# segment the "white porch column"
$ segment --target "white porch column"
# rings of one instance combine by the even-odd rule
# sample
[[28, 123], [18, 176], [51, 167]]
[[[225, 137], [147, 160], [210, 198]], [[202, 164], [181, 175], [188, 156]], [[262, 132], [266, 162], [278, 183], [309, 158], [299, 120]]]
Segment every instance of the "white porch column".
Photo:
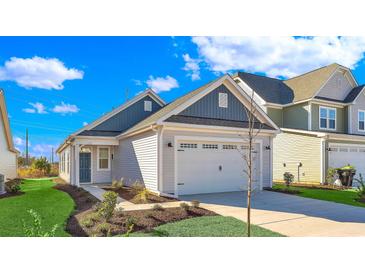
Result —
[[75, 184], [76, 186], [80, 186], [79, 177], [80, 179], [79, 172], [79, 158], [80, 146], [77, 142], [75, 145]]

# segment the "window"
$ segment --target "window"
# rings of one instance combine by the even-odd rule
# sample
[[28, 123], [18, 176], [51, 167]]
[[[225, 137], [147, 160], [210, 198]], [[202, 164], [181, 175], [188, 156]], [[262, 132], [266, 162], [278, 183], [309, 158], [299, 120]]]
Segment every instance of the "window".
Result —
[[65, 154], [67, 155], [66, 158], [66, 173], [69, 174], [70, 164], [70, 153]]
[[185, 143], [181, 143], [180, 146], [180, 148], [197, 148], [197, 144]]
[[237, 149], [237, 145], [223, 145], [223, 147], [221, 147], [225, 150], [228, 150]]
[[99, 147], [98, 150], [98, 170], [109, 170], [109, 148], [101, 147]]
[[204, 149], [218, 149], [218, 145], [216, 144], [203, 144], [202, 147]]
[[152, 102], [150, 101], [144, 101], [144, 110], [147, 111], [151, 112], [152, 110]]
[[359, 110], [358, 113], [358, 130], [361, 131], [365, 131], [365, 111], [363, 111]]
[[223, 108], [227, 108], [228, 106], [228, 94], [226, 93], [219, 93], [219, 107]]
[[335, 108], [321, 107], [320, 108], [320, 129], [324, 129], [335, 130], [336, 128], [336, 110]]

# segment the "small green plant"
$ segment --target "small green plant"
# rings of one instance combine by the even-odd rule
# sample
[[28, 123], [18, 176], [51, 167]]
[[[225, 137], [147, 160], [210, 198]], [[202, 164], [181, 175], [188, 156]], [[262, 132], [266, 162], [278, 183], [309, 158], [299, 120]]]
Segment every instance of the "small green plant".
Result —
[[44, 231], [42, 227], [42, 220], [40, 214], [35, 211], [36, 210], [31, 209], [27, 211], [33, 220], [29, 226], [26, 225], [24, 219], [23, 222], [23, 228], [25, 236], [30, 237], [54, 237], [57, 229], [58, 229], [58, 225], [54, 225], [50, 231]]
[[359, 175], [359, 179], [355, 178], [353, 179], [360, 185], [357, 187], [358, 191], [357, 192], [359, 197], [361, 198], [365, 197], [365, 183], [363, 179], [361, 172]]
[[99, 222], [101, 219], [100, 215], [96, 212], [93, 212], [89, 214], [88, 213], [87, 217], [94, 222]]
[[103, 201], [102, 201], [99, 209], [98, 210], [98, 214], [103, 218], [108, 221], [113, 215], [117, 202], [117, 200], [118, 194], [113, 191], [106, 191], [103, 195]]
[[131, 185], [131, 188], [138, 193], [144, 190], [145, 188], [144, 184], [137, 180]]
[[151, 208], [155, 211], [163, 211], [164, 210], [163, 206], [159, 204], [156, 204]]
[[15, 194], [19, 192], [21, 188], [20, 186], [21, 184], [21, 180], [19, 179], [11, 179], [13, 180], [8, 180], [5, 184], [5, 188], [6, 192]]
[[137, 223], [137, 219], [135, 217], [129, 216], [128, 216], [126, 220], [125, 225], [127, 228], [131, 226], [131, 225], [135, 225]]
[[191, 202], [191, 206], [194, 208], [198, 208], [200, 206], [200, 202], [197, 200], [192, 200]]
[[32, 164], [32, 168], [37, 170], [41, 172], [43, 176], [44, 175], [48, 175], [49, 174], [51, 169], [51, 165], [48, 161], [46, 157], [40, 157], [40, 158], [35, 160]]
[[150, 191], [148, 189], [144, 188], [139, 190], [138, 191], [134, 198], [133, 199], [139, 202], [146, 203], [148, 201], [148, 197], [150, 193]]
[[124, 209], [121, 207], [119, 207], [114, 210], [116, 211], [114, 211], [116, 216], [121, 217], [124, 215]]
[[330, 167], [329, 169], [328, 167], [326, 178], [326, 183], [327, 183], [331, 185], [334, 183], [336, 174], [337, 174], [337, 169]]
[[285, 172], [283, 175], [284, 181], [286, 186], [289, 187], [290, 185], [294, 180], [294, 175], [289, 172]]
[[180, 208], [186, 211], [191, 207], [187, 204], [188, 203], [183, 202], [181, 203], [180, 204]]
[[124, 180], [122, 177], [119, 181], [117, 180], [113, 180], [112, 184], [112, 188], [116, 190], [121, 190], [123, 188], [124, 184]]
[[127, 232], [122, 236], [126, 237], [130, 237], [130, 235], [134, 228], [134, 224], [130, 224], [128, 225], [127, 226]]
[[88, 228], [92, 227], [94, 225], [94, 221], [90, 218], [85, 218], [80, 221], [81, 226]]
[[103, 234], [105, 236], [109, 236], [111, 233], [111, 228], [112, 228], [110, 224], [106, 222], [102, 222], [104, 223], [100, 223], [96, 228], [96, 231], [99, 233]]

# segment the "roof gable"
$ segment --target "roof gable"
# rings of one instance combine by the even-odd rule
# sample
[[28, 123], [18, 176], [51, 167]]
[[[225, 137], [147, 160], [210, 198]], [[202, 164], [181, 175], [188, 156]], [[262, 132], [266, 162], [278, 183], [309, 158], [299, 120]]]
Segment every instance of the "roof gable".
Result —
[[236, 76], [254, 90], [254, 92], [258, 94], [261, 98], [267, 102], [277, 104], [287, 104], [292, 102], [294, 98], [293, 90], [282, 81], [278, 79], [261, 76], [249, 73], [242, 72], [238, 72]]
[[[223, 84], [228, 85], [238, 93], [239, 93], [241, 97], [240, 101], [245, 100], [247, 105], [249, 102], [249, 98], [248, 91], [243, 91], [241, 87], [227, 74], [185, 95], [181, 97], [174, 101], [155, 113], [126, 131], [123, 135], [128, 135], [128, 134], [156, 124], [162, 123], [172, 116], [180, 113], [187, 108], [197, 101], [205, 96]], [[274, 122], [264, 113], [260, 107], [256, 105], [256, 109], [258, 110], [255, 114], [260, 122], [268, 124], [273, 129], [278, 129]]]

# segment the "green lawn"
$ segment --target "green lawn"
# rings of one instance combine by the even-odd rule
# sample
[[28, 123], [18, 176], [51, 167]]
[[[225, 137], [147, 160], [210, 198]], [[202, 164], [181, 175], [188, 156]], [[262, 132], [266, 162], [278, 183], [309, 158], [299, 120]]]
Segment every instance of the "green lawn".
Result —
[[49, 179], [34, 179], [30, 180], [24, 180], [24, 184], [22, 184], [21, 189], [25, 194], [13, 197], [0, 199], [0, 236], [24, 236], [23, 227], [23, 219], [28, 226], [32, 222], [27, 210], [32, 209], [39, 213], [42, 218], [42, 225], [45, 231], [49, 231], [57, 223], [59, 226], [55, 236], [69, 236], [64, 230], [66, 221], [74, 209], [74, 201], [68, 194], [52, 188], [55, 184]]
[[[173, 237], [239, 237], [246, 236], [246, 223], [232, 217], [214, 216], [207, 216], [205, 217], [198, 217], [162, 225], [158, 227], [151, 233], [145, 233], [139, 232], [131, 234], [131, 236], [142, 237], [156, 236]], [[251, 232], [253, 237], [277, 237], [284, 235], [253, 225]]]
[[[342, 190], [332, 190], [315, 188], [299, 187], [291, 186], [290, 189], [302, 192], [298, 194], [298, 196], [328, 201], [345, 204], [354, 206], [365, 207], [365, 204], [355, 200], [358, 198], [356, 190], [352, 189]], [[283, 189], [287, 187], [285, 185], [278, 184], [273, 185], [273, 189]]]

